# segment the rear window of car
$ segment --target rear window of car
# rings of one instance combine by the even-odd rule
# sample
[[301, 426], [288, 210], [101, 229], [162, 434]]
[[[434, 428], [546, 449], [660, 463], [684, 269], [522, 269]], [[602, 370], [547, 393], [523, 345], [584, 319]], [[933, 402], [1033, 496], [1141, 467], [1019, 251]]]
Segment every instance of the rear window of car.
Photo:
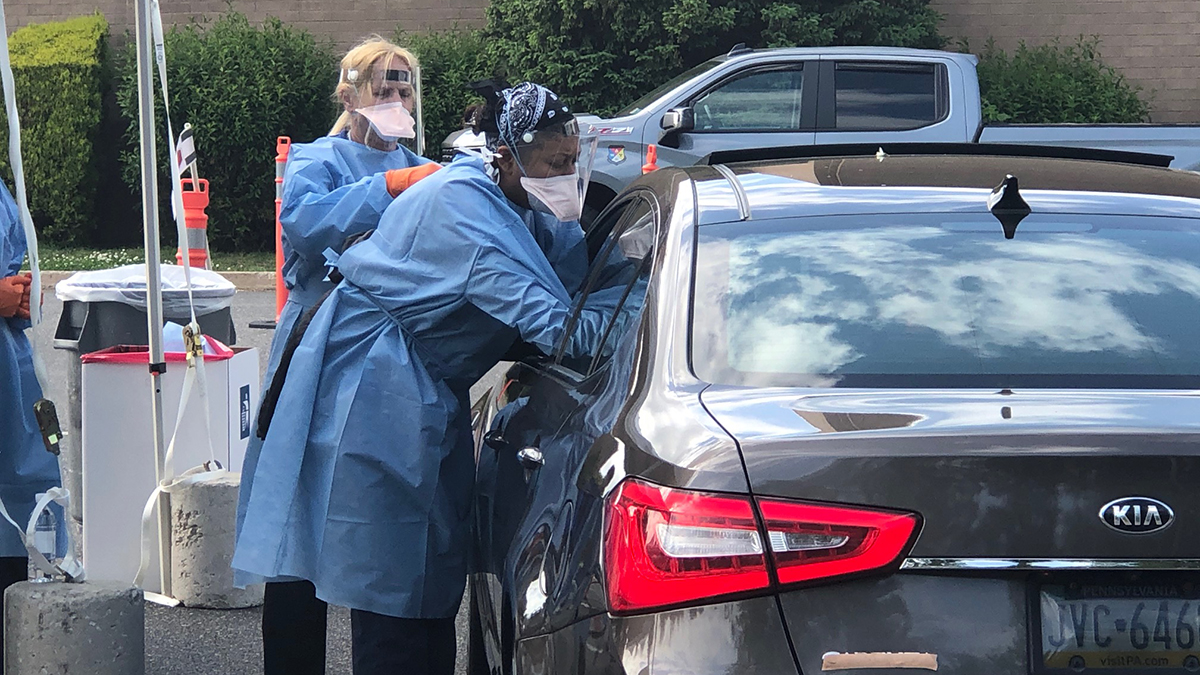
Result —
[[692, 367], [707, 382], [752, 386], [872, 387], [1199, 388], [1200, 382], [1200, 220], [1185, 218], [1032, 214], [1019, 224], [1014, 239], [1004, 239], [1000, 223], [988, 213], [830, 216], [704, 226], [700, 229], [693, 302]]

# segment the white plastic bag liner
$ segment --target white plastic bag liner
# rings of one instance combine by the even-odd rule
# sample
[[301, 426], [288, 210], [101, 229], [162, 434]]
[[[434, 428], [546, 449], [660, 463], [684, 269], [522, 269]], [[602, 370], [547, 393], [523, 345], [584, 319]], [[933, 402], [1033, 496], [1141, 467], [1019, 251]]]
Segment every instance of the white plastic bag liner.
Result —
[[[144, 264], [134, 264], [110, 269], [79, 272], [59, 282], [54, 290], [58, 299], [88, 302], [118, 302], [146, 311], [146, 268]], [[230, 307], [237, 287], [216, 272], [191, 267], [192, 295], [194, 299], [196, 315], [201, 316]], [[162, 264], [160, 268], [164, 315], [186, 316], [190, 313], [183, 266]]]

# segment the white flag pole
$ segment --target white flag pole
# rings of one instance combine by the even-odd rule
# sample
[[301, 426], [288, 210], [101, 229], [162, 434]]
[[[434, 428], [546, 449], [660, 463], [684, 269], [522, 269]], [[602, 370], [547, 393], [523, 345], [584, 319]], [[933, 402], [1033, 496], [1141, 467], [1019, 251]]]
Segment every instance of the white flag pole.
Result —
[[[143, 217], [147, 280], [149, 367], [153, 393], [152, 409], [156, 478], [161, 485], [165, 472], [165, 457], [161, 378], [166, 369], [162, 340], [163, 318], [160, 271], [160, 245], [157, 198], [156, 152], [152, 79], [153, 67], [149, 0], [136, 0], [136, 36]], [[164, 493], [158, 499], [160, 587], [161, 594], [171, 597], [169, 497]]]
[[423, 114], [421, 102], [422, 91], [421, 88], [421, 69], [418, 64], [412, 68], [413, 72], [414, 86], [415, 111], [416, 143], [416, 154], [423, 156], [425, 151], [425, 139], [423, 121]]

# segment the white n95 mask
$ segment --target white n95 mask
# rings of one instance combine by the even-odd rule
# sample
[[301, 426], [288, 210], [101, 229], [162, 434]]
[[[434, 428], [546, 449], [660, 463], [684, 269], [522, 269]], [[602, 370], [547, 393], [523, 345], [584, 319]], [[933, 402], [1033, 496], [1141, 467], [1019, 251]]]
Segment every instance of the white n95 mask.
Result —
[[531, 209], [552, 215], [562, 222], [578, 221], [581, 216], [583, 203], [579, 184], [579, 177], [574, 173], [564, 175], [542, 178], [521, 177], [520, 182], [528, 195]]
[[402, 102], [390, 102], [360, 108], [355, 111], [367, 119], [375, 133], [387, 142], [402, 138], [410, 139], [415, 137], [415, 120]]

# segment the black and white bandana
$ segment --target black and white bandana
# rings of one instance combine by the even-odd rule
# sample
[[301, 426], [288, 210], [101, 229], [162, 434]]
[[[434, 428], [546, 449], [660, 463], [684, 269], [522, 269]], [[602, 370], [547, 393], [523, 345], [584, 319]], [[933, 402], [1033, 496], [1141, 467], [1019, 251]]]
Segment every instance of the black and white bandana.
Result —
[[560, 100], [557, 95], [541, 85], [527, 82], [499, 92], [499, 96], [502, 101], [497, 117], [498, 138], [490, 139], [489, 145], [493, 150], [501, 144], [511, 147], [532, 142], [535, 131], [558, 124], [566, 124], [572, 117], [569, 107]]

